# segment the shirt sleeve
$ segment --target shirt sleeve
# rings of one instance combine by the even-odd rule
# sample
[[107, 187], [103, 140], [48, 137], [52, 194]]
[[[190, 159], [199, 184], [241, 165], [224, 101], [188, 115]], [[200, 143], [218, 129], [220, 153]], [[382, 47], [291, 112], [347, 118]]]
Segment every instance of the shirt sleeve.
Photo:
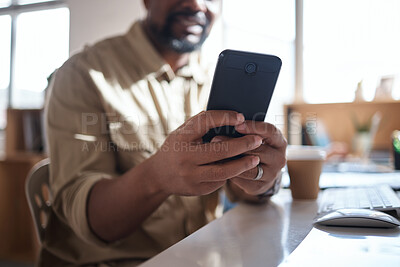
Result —
[[46, 107], [46, 131], [51, 163], [50, 168], [50, 186], [53, 196], [53, 208], [58, 217], [72, 229], [78, 237], [89, 243], [105, 244], [94, 235], [89, 226], [87, 218], [87, 201], [89, 193], [94, 184], [103, 178], [111, 178], [116, 176], [116, 156], [108, 132], [105, 115], [101, 99], [89, 74], [88, 70], [71, 60], [57, 71], [50, 87]]

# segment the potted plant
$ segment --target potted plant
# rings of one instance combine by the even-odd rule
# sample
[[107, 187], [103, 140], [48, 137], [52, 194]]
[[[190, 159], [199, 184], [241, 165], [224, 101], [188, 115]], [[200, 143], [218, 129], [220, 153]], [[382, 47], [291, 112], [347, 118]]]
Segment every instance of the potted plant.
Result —
[[377, 131], [382, 118], [382, 114], [378, 111], [371, 116], [364, 122], [360, 123], [354, 113], [352, 117], [353, 119], [353, 124], [355, 128], [355, 133], [353, 137], [353, 150], [354, 154], [364, 159], [368, 158], [370, 152], [372, 148], [374, 139]]

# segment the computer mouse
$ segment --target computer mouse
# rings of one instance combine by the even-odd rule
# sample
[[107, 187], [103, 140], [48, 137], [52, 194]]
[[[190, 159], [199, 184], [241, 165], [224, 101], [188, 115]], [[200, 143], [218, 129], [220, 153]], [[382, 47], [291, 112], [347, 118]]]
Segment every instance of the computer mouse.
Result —
[[314, 224], [317, 224], [331, 226], [338, 226], [361, 227], [388, 228], [392, 228], [400, 226], [400, 221], [394, 217], [390, 215], [383, 212], [369, 209], [338, 209], [318, 217], [314, 220]]

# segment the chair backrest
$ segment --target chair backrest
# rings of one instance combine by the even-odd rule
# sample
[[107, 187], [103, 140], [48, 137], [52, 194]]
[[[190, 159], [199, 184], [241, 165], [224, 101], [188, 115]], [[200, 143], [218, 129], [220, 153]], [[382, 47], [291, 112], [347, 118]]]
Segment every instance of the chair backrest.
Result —
[[29, 207], [34, 221], [35, 227], [39, 242], [42, 243], [44, 239], [45, 231], [47, 224], [51, 208], [51, 204], [52, 198], [49, 186], [49, 171], [50, 159], [44, 159], [35, 165], [28, 174], [25, 186], [25, 191], [28, 202]]

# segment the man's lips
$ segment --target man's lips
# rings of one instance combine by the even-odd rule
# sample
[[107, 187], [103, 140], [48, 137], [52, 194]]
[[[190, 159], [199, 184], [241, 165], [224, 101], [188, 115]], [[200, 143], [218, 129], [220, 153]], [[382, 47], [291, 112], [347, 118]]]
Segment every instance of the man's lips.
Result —
[[184, 28], [187, 33], [197, 35], [202, 33], [204, 29], [206, 23], [206, 19], [201, 17], [202, 16], [195, 15], [191, 15], [181, 14], [183, 15], [178, 15], [174, 16], [174, 22], [179, 24], [180, 26]]

